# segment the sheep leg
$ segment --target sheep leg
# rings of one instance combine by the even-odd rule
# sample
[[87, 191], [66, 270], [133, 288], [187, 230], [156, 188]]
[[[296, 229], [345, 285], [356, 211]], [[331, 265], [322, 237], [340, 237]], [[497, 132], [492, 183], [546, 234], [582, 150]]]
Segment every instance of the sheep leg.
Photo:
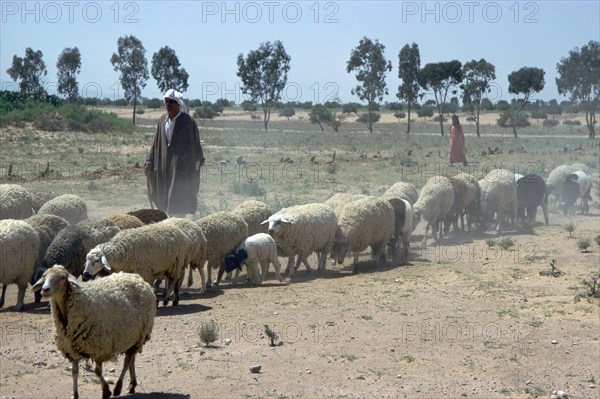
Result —
[[[275, 257], [272, 263], [273, 263], [276, 275], [276, 277], [280, 283], [281, 282], [283, 281], [280, 271], [281, 265], [276, 255]], [[263, 274], [263, 281], [264, 279], [264, 275], [266, 274], [266, 270], [268, 269], [269, 262], [267, 262], [267, 268], [266, 266], [265, 271]]]
[[209, 262], [207, 262], [207, 278], [206, 287], [207, 289], [211, 287], [212, 281], [212, 264]]
[[307, 272], [311, 272], [313, 270], [308, 263], [307, 256], [303, 256], [299, 255], [297, 260], [296, 263], [295, 269], [297, 270], [299, 267], [301, 262], [303, 263], [307, 271]]
[[3, 307], [5, 300], [5, 295], [7, 288], [7, 284], [3, 284], [2, 291], [0, 298], [0, 308]]
[[320, 250], [319, 255], [318, 270], [321, 271], [325, 270], [326, 269], [326, 265], [327, 255], [329, 251], [328, 249], [325, 249], [321, 251]]
[[[24, 304], [24, 298], [27, 286], [27, 285], [23, 286], [19, 286], [18, 291], [17, 302], [15, 306], [15, 310], [20, 311], [22, 308]], [[4, 292], [4, 287], [6, 287], [6, 285], [4, 285], [3, 290]]]
[[541, 205], [544, 217], [545, 225], [548, 225], [549, 223], [548, 207], [548, 203], [545, 201], [543, 201]]
[[[193, 272], [195, 265], [189, 265], [188, 270], [188, 279], [187, 284], [188, 288], [192, 286], [193, 284]], [[202, 288], [204, 288], [204, 281], [202, 281]], [[200, 267], [200, 272], [202, 275], [202, 270]]]
[[135, 352], [131, 349], [126, 352], [125, 360], [124, 358], [123, 368], [121, 372], [118, 380], [115, 386], [113, 394], [115, 396], [119, 396], [121, 393], [123, 381], [125, 375], [127, 371], [130, 371], [130, 379], [132, 383], [135, 379], [135, 370], [132, 377], [131, 370], [131, 365], [134, 364]]
[[78, 387], [77, 380], [78, 382], [79, 366], [79, 361], [77, 360], [78, 361], [73, 361], [71, 362], [72, 366], [72, 399], [79, 399]]
[[128, 393], [132, 394], [135, 393], [135, 388], [137, 385], [137, 383], [135, 371], [135, 353], [132, 353], [132, 358], [129, 365], [130, 383], [128, 387]]
[[409, 253], [409, 241], [403, 241], [402, 244], [402, 260], [403, 262], [407, 262], [408, 261]]
[[357, 273], [358, 271], [358, 264], [359, 252], [357, 251], [354, 252], [353, 264], [352, 273]]
[[[107, 399], [111, 396], [111, 392], [107, 383], [104, 378], [102, 374], [102, 362], [96, 361], [95, 374], [99, 379], [101, 384], [102, 390], [102, 399]], [[115, 396], [119, 396], [116, 393]], [[115, 391], [117, 388], [116, 386]]]

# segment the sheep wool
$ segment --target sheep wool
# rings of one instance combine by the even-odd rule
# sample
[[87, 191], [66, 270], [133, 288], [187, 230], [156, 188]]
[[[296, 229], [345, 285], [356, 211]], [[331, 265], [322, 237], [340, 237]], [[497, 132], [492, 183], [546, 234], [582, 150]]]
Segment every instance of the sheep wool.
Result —
[[138, 218], [145, 224], [157, 223], [164, 220], [168, 218], [168, 215], [164, 211], [157, 209], [141, 209], [133, 211], [127, 213]]
[[[129, 392], [133, 393], [137, 384], [135, 374], [135, 354], [141, 352], [144, 345], [151, 337], [156, 309], [156, 298], [152, 288], [139, 275], [126, 273], [116, 273], [110, 276], [83, 284], [79, 282], [61, 266], [54, 266], [46, 271], [34, 286], [35, 291], [41, 290], [43, 296], [50, 297], [51, 311], [55, 327], [55, 342], [57, 347], [73, 365], [73, 396], [78, 398], [77, 385], [78, 363], [81, 358], [94, 360], [101, 381], [104, 398], [110, 397], [110, 392], [108, 386], [101, 374], [102, 363], [112, 359], [119, 353], [126, 353], [124, 370], [129, 369], [131, 382]], [[124, 372], [113, 389], [115, 397], [120, 394]]]
[[388, 200], [371, 196], [369, 196], [346, 205], [342, 210], [338, 219], [338, 226], [336, 234], [334, 252], [340, 265], [344, 260], [347, 252], [352, 252], [354, 256], [353, 263], [353, 272], [357, 272], [359, 253], [370, 246], [377, 265], [385, 260], [384, 248], [395, 233], [395, 216], [393, 207]]
[[208, 273], [207, 287], [212, 284], [212, 269], [218, 269], [223, 263], [227, 255], [233, 251], [244, 238], [248, 236], [248, 225], [244, 219], [240, 216], [231, 212], [217, 212], [200, 219], [196, 222], [202, 230], [207, 241], [207, 275]]
[[190, 220], [183, 218], [169, 218], [159, 223], [170, 225], [172, 225], [179, 228], [186, 237], [188, 239], [189, 245], [184, 252], [184, 264], [189, 266], [188, 280], [194, 269], [198, 270], [201, 276], [201, 292], [204, 292], [205, 281], [204, 265], [206, 261], [207, 249], [207, 241], [202, 230], [198, 224]]
[[139, 274], [147, 283], [152, 284], [155, 279], [165, 276], [168, 280], [165, 289], [164, 305], [168, 304], [168, 296], [174, 289], [175, 295], [172, 305], [177, 305], [179, 300], [179, 281], [184, 271], [187, 248], [191, 245], [178, 227], [161, 222], [140, 227], [121, 231], [107, 242], [98, 245], [90, 250], [86, 257], [83, 278], [87, 280], [104, 270], [110, 273], [120, 271]]
[[[423, 240], [425, 242], [429, 228], [431, 227], [434, 240], [438, 241], [438, 234], [439, 224], [451, 209], [454, 203], [454, 190], [449, 178], [442, 176], [436, 176], [429, 179], [421, 189], [419, 194], [419, 198], [413, 207], [414, 213], [422, 217], [429, 223], [427, 223]], [[440, 238], [442, 233], [440, 230]]]
[[87, 219], [87, 205], [81, 197], [71, 194], [65, 194], [56, 197], [45, 203], [38, 211], [39, 214], [51, 214], [63, 217], [65, 219], [71, 224], [76, 224]]
[[[317, 252], [319, 259], [319, 270], [325, 270], [326, 256], [330, 251], [335, 240], [335, 234], [337, 226], [337, 218], [332, 208], [324, 204], [318, 203], [309, 203], [311, 204], [299, 205], [285, 208], [274, 214], [263, 222], [269, 226], [268, 231], [284, 254], [289, 257], [288, 263], [289, 277], [293, 276], [294, 272], [302, 262], [308, 271], [312, 270], [307, 259], [313, 252]], [[294, 268], [291, 268], [295, 255], [298, 255]]]
[[[40, 240], [40, 243], [38, 255], [36, 262], [36, 269], [39, 267], [44, 258], [48, 248], [58, 233], [70, 224], [63, 218], [53, 215], [34, 215], [24, 220], [24, 221], [30, 224], [36, 231]], [[36, 281], [35, 277], [37, 277], [37, 269], [32, 276], [32, 284]]]
[[419, 194], [415, 187], [411, 183], [403, 182], [396, 182], [384, 192], [380, 197], [384, 199], [397, 198], [404, 199], [409, 201], [411, 205], [414, 205], [417, 201], [419, 197]]
[[323, 203], [328, 206], [329, 206], [333, 209], [337, 217], [345, 205], [356, 200], [367, 197], [363, 194], [343, 193], [337, 193], [332, 196]]
[[128, 214], [113, 214], [105, 217], [105, 219], [110, 221], [116, 225], [116, 226], [122, 230], [141, 227], [141, 226], [146, 225], [140, 219], [132, 215]]
[[240, 216], [245, 220], [248, 226], [248, 237], [258, 233], [267, 233], [267, 226], [260, 224], [272, 215], [270, 208], [262, 202], [254, 200], [248, 200], [235, 207], [231, 212]]
[[517, 197], [517, 184], [514, 180], [514, 173], [505, 169], [494, 169], [487, 174], [484, 178], [479, 181], [480, 191], [480, 209], [481, 229], [485, 231], [496, 213], [498, 222], [497, 230], [501, 230], [506, 216], [512, 215], [516, 215]]
[[39, 255], [40, 240], [36, 231], [31, 225], [21, 220], [8, 219], [4, 220], [0, 220], [0, 282], [3, 285], [0, 300], [0, 308], [4, 305], [6, 289], [9, 284], [18, 284], [18, 297], [15, 309], [20, 310], [23, 305], [25, 292], [28, 284], [33, 274], [36, 261]]
[[13, 184], [0, 184], [0, 220], [7, 219], [24, 219], [33, 215], [33, 202], [32, 195], [26, 189], [19, 185]]

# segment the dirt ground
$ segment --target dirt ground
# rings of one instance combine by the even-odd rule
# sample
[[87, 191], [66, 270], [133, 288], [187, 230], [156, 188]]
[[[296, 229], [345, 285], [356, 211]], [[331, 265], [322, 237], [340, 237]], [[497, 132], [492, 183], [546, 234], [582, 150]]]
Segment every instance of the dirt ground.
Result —
[[[488, 247], [483, 241], [496, 233], [467, 232], [450, 235], [437, 245], [429, 237], [426, 248], [421, 246], [423, 223], [419, 225], [412, 240], [410, 261], [405, 266], [391, 263], [375, 268], [366, 250], [362, 255], [358, 274], [352, 274], [349, 258], [343, 265], [330, 266], [324, 273], [299, 271], [292, 282], [279, 283], [271, 270], [263, 286], [252, 288], [245, 283], [221, 285], [220, 289], [200, 294], [198, 274], [192, 287], [185, 289], [179, 307], [158, 307], [152, 338], [137, 359], [138, 392], [129, 398], [437, 398], [442, 397], [507, 398], [550, 397], [553, 390], [563, 390], [572, 398], [600, 398], [599, 303], [572, 300], [583, 279], [600, 265], [600, 248], [593, 242], [589, 252], [581, 252], [575, 243], [578, 237], [592, 237], [600, 232], [600, 215], [595, 208], [591, 214], [567, 217], [553, 211], [549, 226], [536, 226], [534, 234], [510, 234], [517, 243], [507, 251]], [[13, 312], [17, 288], [10, 285], [5, 306], [0, 312], [0, 398], [54, 398], [71, 396], [70, 363], [55, 349], [52, 320], [46, 303], [35, 307], [32, 292], [27, 292], [24, 312]], [[102, 391], [92, 371], [80, 370], [79, 387], [81, 398], [100, 397]], [[200, 325], [212, 321], [220, 326], [218, 341], [207, 348], [199, 340]], [[105, 375], [115, 383], [123, 360], [104, 365]], [[266, 323], [279, 335], [280, 344], [271, 348], [263, 330]], [[564, 275], [556, 278], [538, 274], [541, 269], [548, 269], [551, 258]], [[572, 219], [577, 227], [570, 239], [564, 224]], [[249, 373], [249, 365], [261, 364], [260, 374]]]

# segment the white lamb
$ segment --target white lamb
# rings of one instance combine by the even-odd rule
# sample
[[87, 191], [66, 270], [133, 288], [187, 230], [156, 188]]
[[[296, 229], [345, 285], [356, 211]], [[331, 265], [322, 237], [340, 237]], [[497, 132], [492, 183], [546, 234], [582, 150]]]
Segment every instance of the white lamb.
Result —
[[[284, 208], [267, 219], [263, 223], [268, 225], [268, 231], [284, 254], [288, 258], [289, 279], [293, 277], [294, 272], [302, 262], [308, 271], [312, 270], [307, 259], [313, 252], [317, 252], [319, 261], [318, 270], [324, 270], [327, 256], [334, 242], [337, 225], [337, 218], [334, 211], [329, 206], [319, 203], [312, 203]], [[296, 255], [298, 256], [294, 267], [291, 266]]]
[[34, 272], [34, 267], [39, 255], [40, 240], [36, 231], [30, 224], [24, 221], [11, 219], [0, 220], [0, 283], [2, 283], [2, 293], [0, 299], [0, 308], [4, 305], [6, 289], [9, 284], [18, 284], [18, 295], [15, 310], [19, 311], [23, 307], [25, 292]]
[[359, 253], [370, 246], [372, 250], [372, 255], [377, 265], [385, 261], [385, 247], [395, 233], [395, 218], [393, 205], [387, 200], [371, 196], [349, 203], [343, 208], [339, 216], [333, 252], [339, 264], [342, 264], [348, 252], [353, 253], [353, 272], [358, 272], [358, 261]]
[[246, 264], [247, 275], [251, 282], [258, 286], [265, 279], [270, 263], [273, 263], [277, 279], [281, 282], [280, 265], [277, 252], [277, 245], [274, 239], [270, 235], [263, 233], [258, 233], [246, 238], [239, 244], [234, 253], [227, 256], [224, 263], [220, 268], [217, 280], [217, 284], [219, 284], [224, 271], [229, 272], [234, 269], [241, 269], [241, 265]]
[[130, 378], [129, 393], [134, 393], [137, 383], [135, 371], [135, 355], [142, 351], [143, 346], [150, 338], [153, 327], [156, 310], [156, 298], [151, 287], [139, 275], [126, 273], [117, 273], [102, 279], [83, 284], [79, 282], [61, 266], [57, 265], [45, 271], [43, 275], [34, 285], [32, 289], [41, 292], [44, 297], [49, 297], [55, 326], [55, 342], [57, 347], [72, 364], [72, 398], [79, 398], [77, 383], [80, 359], [91, 359], [95, 361], [95, 374], [100, 379], [103, 399], [109, 398], [112, 394], [102, 374], [102, 364], [120, 353], [125, 353], [123, 369], [112, 393], [116, 396], [120, 395], [125, 374], [128, 370]]
[[[422, 217], [428, 222], [426, 226], [423, 242], [426, 243], [427, 234], [430, 227], [432, 228], [432, 236], [436, 242], [438, 239], [438, 232], [441, 221], [452, 208], [454, 201], [454, 190], [449, 178], [442, 176], [436, 176], [429, 179], [421, 189], [419, 194], [419, 198], [413, 207], [415, 214]], [[442, 235], [442, 231], [440, 231], [440, 240]]]

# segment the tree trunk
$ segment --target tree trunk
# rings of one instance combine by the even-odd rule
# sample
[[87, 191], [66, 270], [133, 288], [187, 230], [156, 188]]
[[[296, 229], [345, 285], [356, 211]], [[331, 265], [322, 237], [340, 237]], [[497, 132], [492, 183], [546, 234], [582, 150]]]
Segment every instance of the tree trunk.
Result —
[[263, 119], [264, 127], [265, 131], [268, 131], [269, 113], [269, 107], [267, 103], [263, 104]]
[[318, 124], [322, 132], [324, 131], [324, 129], [320, 121], [318, 121]]
[[368, 107], [368, 124], [367, 122], [368, 129], [370, 133], [373, 133], [372, 122], [372, 109], [371, 102], [369, 102]]
[[138, 96], [134, 95], [133, 102], [133, 123], [135, 126], [136, 122], [136, 113], [137, 97]]
[[588, 129], [589, 135], [589, 139], [594, 139], [595, 137], [595, 126], [596, 122], [595, 117], [595, 112], [588, 109], [586, 109], [586, 124]]
[[475, 120], [476, 124], [476, 131], [477, 137], [480, 137], [480, 103], [478, 103], [477, 106], [477, 112]]
[[410, 122], [411, 108], [411, 103], [409, 100], [408, 105], [408, 120], [406, 134], [410, 134], [411, 120]]
[[437, 107], [438, 109], [439, 122], [440, 126], [441, 136], [444, 136], [443, 121], [443, 104], [438, 103]]
[[514, 138], [515, 138], [519, 137], [517, 135], [517, 131], [516, 126], [517, 122], [516, 117], [514, 122], [513, 120], [513, 132]]

